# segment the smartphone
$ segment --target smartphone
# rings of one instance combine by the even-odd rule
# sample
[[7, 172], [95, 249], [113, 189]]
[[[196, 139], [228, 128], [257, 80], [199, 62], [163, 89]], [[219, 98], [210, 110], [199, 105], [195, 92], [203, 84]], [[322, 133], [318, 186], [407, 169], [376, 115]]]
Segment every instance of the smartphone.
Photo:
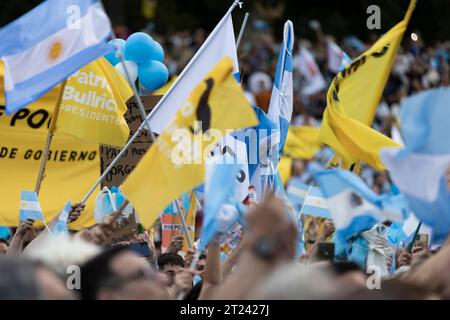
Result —
[[145, 242], [137, 242], [139, 243], [134, 243], [128, 246], [128, 249], [142, 257], [149, 257], [150, 255], [150, 251], [147, 243]]
[[335, 244], [332, 242], [320, 242], [318, 245], [318, 252], [317, 256], [320, 261], [332, 261], [334, 260], [335, 252]]
[[428, 248], [428, 243], [429, 239], [428, 238], [428, 234], [419, 234], [416, 241], [416, 246], [420, 247], [424, 249]]

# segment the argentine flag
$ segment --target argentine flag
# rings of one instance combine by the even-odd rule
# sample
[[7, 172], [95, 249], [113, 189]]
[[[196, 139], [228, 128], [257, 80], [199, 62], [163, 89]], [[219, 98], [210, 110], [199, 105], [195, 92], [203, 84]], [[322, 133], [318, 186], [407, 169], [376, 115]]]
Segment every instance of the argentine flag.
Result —
[[284, 37], [278, 61], [277, 69], [268, 112], [267, 117], [261, 109], [257, 114], [261, 124], [256, 128], [258, 151], [256, 166], [255, 162], [251, 161], [254, 156], [251, 152], [253, 151], [250, 145], [249, 160], [250, 166], [249, 170], [251, 177], [251, 183], [256, 189], [258, 200], [262, 200], [267, 189], [275, 189], [277, 184], [278, 164], [280, 160], [283, 148], [286, 141], [293, 110], [293, 81], [292, 76], [294, 33], [293, 25], [291, 21], [287, 21], [284, 26]]
[[433, 229], [433, 243], [443, 242], [450, 231], [450, 193], [449, 189], [450, 157], [450, 128], [449, 124], [450, 114], [450, 89], [434, 89], [415, 95], [404, 100], [401, 109], [401, 129], [406, 147], [402, 149], [386, 149], [381, 151], [381, 157], [383, 162], [390, 171], [392, 180], [407, 198], [414, 213], [422, 222]]
[[68, 234], [68, 230], [67, 223], [69, 216], [70, 213], [72, 209], [71, 206], [71, 201], [69, 200], [59, 215], [57, 221], [54, 226], [53, 226], [51, 231], [52, 235], [67, 234]]
[[302, 206], [300, 211], [301, 215], [306, 215], [323, 218], [330, 219], [332, 218], [328, 207], [326, 199], [325, 199], [321, 190], [319, 187], [308, 187], [308, 193]]
[[409, 212], [404, 201], [397, 197], [393, 197], [385, 195], [381, 196], [374, 193], [360, 178], [348, 171], [337, 169], [320, 172], [316, 174], [316, 178], [325, 197], [336, 227], [336, 235], [342, 239], [345, 240], [352, 236], [361, 232], [372, 228], [375, 224], [389, 220], [395, 222], [404, 220]]
[[14, 21], [0, 30], [0, 56], [4, 64], [4, 83], [6, 103], [6, 113], [11, 114], [19, 110], [42, 96], [47, 92], [83, 66], [96, 59], [106, 54], [111, 50], [107, 45], [106, 41], [111, 32], [110, 22], [99, 1], [95, 0], [48, 0], [43, 2], [31, 11]]
[[[233, 225], [241, 219], [244, 213], [245, 209], [244, 205], [235, 198], [235, 190], [238, 184], [237, 180], [229, 177], [237, 177], [240, 170], [240, 166], [232, 161], [234, 159], [228, 159], [224, 163], [220, 157], [216, 157], [206, 166], [206, 176], [204, 200], [204, 213], [203, 222], [198, 252], [202, 252], [213, 238], [217, 235], [226, 235]], [[224, 157], [230, 157], [228, 154]]]
[[290, 201], [294, 207], [296, 212], [300, 212], [300, 210], [307, 196], [309, 190], [309, 186], [304, 184], [298, 179], [294, 177], [289, 180], [286, 191], [287, 196]]
[[292, 22], [288, 20], [284, 26], [284, 36], [281, 50], [278, 62], [277, 69], [268, 112], [269, 119], [276, 124], [279, 131], [279, 141], [272, 141], [273, 144], [277, 144], [277, 165], [282, 153], [282, 152], [287, 136], [292, 116], [293, 108], [293, 78], [292, 74], [293, 58], [294, 31]]
[[21, 191], [20, 209], [19, 214], [21, 221], [30, 220], [44, 220], [43, 214], [40, 205], [36, 192], [26, 191]]

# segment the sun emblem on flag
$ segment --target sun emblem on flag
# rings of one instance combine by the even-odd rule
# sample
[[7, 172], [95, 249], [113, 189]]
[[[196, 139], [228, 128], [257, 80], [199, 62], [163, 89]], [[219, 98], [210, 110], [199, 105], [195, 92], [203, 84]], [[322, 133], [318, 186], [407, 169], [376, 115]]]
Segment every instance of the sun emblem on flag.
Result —
[[50, 50], [48, 55], [51, 61], [52, 60], [56, 60], [60, 57], [63, 50], [63, 45], [61, 41], [57, 40], [51, 45]]
[[22, 202], [21, 204], [21, 208], [23, 209], [27, 208], [27, 203], [26, 202]]

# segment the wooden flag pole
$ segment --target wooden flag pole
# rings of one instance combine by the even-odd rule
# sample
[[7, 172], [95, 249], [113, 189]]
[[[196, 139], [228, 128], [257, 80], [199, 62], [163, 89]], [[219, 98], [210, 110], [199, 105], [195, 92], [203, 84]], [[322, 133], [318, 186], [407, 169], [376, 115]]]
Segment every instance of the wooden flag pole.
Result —
[[67, 81], [66, 78], [62, 83], [60, 92], [53, 114], [50, 125], [49, 131], [47, 137], [45, 148], [43, 153], [39, 171], [35, 187], [35, 191], [38, 196], [43, 179], [45, 178], [45, 170], [48, 156], [50, 149], [51, 143], [53, 138], [57, 120], [64, 92]]

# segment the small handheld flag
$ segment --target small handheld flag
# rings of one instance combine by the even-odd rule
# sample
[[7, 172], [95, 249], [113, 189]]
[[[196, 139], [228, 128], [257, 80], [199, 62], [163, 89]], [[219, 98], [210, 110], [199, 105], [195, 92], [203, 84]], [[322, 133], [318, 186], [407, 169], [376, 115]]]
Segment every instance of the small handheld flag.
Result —
[[331, 215], [329, 210], [328, 205], [320, 188], [318, 187], [310, 187], [307, 195], [301, 209], [300, 214], [329, 219], [331, 219]]
[[43, 214], [40, 205], [36, 192], [26, 191], [22, 191], [21, 195], [20, 208], [20, 221], [29, 220], [44, 220]]
[[56, 223], [52, 228], [51, 233], [52, 231], [52, 235], [64, 234], [68, 234], [68, 230], [67, 223], [71, 209], [71, 201], [69, 200], [59, 215]]

